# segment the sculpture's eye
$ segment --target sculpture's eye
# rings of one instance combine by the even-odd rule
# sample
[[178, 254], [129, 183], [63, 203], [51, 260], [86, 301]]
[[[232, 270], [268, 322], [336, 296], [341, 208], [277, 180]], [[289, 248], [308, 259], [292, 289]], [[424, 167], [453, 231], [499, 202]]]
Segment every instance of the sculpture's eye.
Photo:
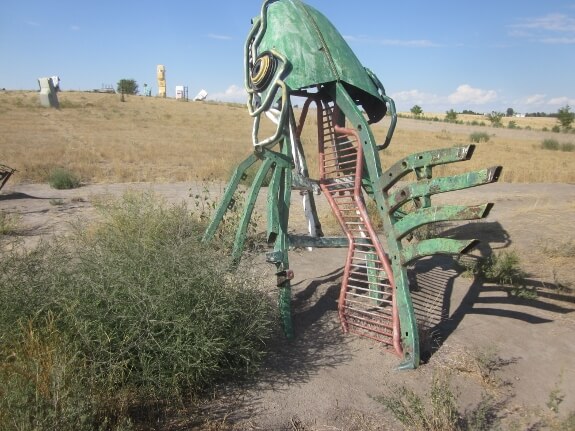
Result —
[[277, 66], [277, 59], [269, 52], [264, 52], [257, 58], [252, 67], [250, 75], [252, 86], [256, 91], [260, 92], [266, 89], [274, 76]]

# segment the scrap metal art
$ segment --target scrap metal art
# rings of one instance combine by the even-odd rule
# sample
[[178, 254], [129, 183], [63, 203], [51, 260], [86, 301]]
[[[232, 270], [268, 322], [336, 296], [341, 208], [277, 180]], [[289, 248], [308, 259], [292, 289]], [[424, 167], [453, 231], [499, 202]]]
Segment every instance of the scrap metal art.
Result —
[[12, 175], [16, 170], [5, 165], [1, 164], [0, 165], [0, 191]]
[[[259, 17], [254, 18], [245, 46], [245, 87], [248, 93], [248, 111], [254, 119], [252, 136], [253, 152], [237, 166], [204, 236], [205, 241], [211, 240], [230, 206], [241, 179], [252, 165], [261, 163], [247, 193], [232, 252], [236, 262], [241, 257], [252, 212], [266, 175], [271, 175], [267, 198], [267, 244], [274, 249], [267, 254], [267, 261], [276, 265], [280, 312], [286, 337], [293, 338], [290, 280], [293, 276], [288, 257], [289, 247], [348, 247], [338, 305], [339, 315], [343, 330], [371, 338], [389, 347], [403, 358], [398, 368], [405, 369], [418, 367], [420, 359], [418, 328], [411, 299], [406, 266], [415, 259], [439, 253], [458, 254], [472, 249], [477, 242], [438, 238], [415, 241], [413, 231], [422, 226], [441, 221], [478, 219], [486, 216], [492, 204], [473, 206], [433, 206], [431, 195], [472, 187], [497, 181], [501, 166], [448, 177], [432, 177], [432, 167], [470, 159], [474, 149], [473, 145], [421, 152], [404, 158], [386, 169], [382, 168], [379, 153], [390, 145], [396, 123], [395, 105], [374, 73], [363, 67], [344, 39], [323, 14], [299, 0], [265, 0]], [[320, 178], [315, 180], [309, 178], [301, 137], [312, 103], [316, 109]], [[325, 195], [344, 233], [344, 237], [323, 237], [313, 196], [321, 193]], [[310, 235], [291, 235], [288, 231], [291, 190], [301, 190]], [[385, 141], [380, 145], [376, 143], [370, 125], [378, 122], [389, 112], [391, 118]], [[383, 225], [381, 240], [373, 226], [366, 209], [366, 198], [374, 201]], [[271, 136], [261, 137], [260, 124], [265, 117], [272, 121], [275, 131]], [[298, 121], [293, 107], [294, 97], [304, 101]], [[409, 173], [415, 173], [416, 182], [399, 184]]]

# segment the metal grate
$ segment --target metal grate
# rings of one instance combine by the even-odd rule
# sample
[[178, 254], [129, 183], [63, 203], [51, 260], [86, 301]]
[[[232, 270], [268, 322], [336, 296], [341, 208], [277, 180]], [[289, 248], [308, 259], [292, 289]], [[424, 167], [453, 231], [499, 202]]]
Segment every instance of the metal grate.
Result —
[[391, 273], [390, 264], [368, 217], [361, 186], [363, 165], [360, 141], [357, 131], [337, 126], [334, 121], [334, 104], [325, 102], [318, 109], [320, 176], [320, 186], [349, 241], [349, 245], [338, 305], [340, 319], [345, 332], [349, 332], [373, 339], [388, 346], [393, 346], [397, 353], [401, 355], [399, 321], [394, 299], [394, 287], [389, 275]]

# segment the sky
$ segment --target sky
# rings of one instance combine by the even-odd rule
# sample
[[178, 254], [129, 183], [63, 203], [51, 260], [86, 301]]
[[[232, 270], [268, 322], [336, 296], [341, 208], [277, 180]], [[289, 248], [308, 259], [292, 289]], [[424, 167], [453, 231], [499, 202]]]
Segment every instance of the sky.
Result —
[[[442, 0], [438, 1], [420, 0], [387, 1], [383, 0], [306, 0], [308, 4], [322, 12], [339, 30], [364, 65], [375, 72], [400, 111], [408, 111], [416, 104], [429, 113], [440, 113], [450, 109], [480, 112], [504, 112], [510, 107], [516, 112], [555, 112], [566, 104], [575, 108], [575, 0], [484, 0], [480, 1]], [[187, 86], [190, 98], [205, 88], [211, 100], [245, 102], [246, 94], [243, 88], [243, 48], [252, 17], [259, 15], [262, 2], [258, 0], [165, 0], [154, 2], [147, 0], [86, 1], [72, 0], [3, 0], [0, 10], [0, 89], [38, 89], [38, 77], [56, 75], [60, 77], [62, 90], [94, 90], [106, 85], [115, 86], [120, 79], [135, 79], [141, 91], [145, 82], [157, 93], [156, 65], [165, 65], [168, 97], [174, 97], [176, 85]]]

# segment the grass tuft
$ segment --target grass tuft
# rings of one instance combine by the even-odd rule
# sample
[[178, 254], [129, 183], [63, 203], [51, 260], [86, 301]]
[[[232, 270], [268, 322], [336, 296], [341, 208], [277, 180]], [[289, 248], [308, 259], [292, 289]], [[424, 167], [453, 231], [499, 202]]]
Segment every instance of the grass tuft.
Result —
[[376, 401], [382, 403], [407, 430], [416, 431], [463, 431], [470, 430], [478, 431], [494, 429], [497, 424], [496, 405], [490, 397], [484, 396], [479, 404], [472, 410], [460, 414], [456, 395], [450, 387], [448, 375], [441, 373], [434, 376], [429, 390], [423, 397], [404, 386], [397, 386], [392, 388], [393, 395], [376, 397]]
[[469, 137], [470, 141], [475, 143], [488, 142], [490, 138], [489, 134], [485, 132], [472, 132]]
[[61, 190], [62, 189], [72, 189], [80, 187], [80, 182], [76, 175], [69, 171], [63, 168], [54, 168], [50, 173], [48, 182], [52, 188]]
[[0, 211], [0, 235], [10, 235], [16, 232], [18, 228], [19, 222], [19, 217], [13, 214], [4, 211]]
[[557, 140], [553, 139], [546, 139], [541, 143], [541, 148], [548, 150], [556, 151], [560, 149], [559, 143]]

